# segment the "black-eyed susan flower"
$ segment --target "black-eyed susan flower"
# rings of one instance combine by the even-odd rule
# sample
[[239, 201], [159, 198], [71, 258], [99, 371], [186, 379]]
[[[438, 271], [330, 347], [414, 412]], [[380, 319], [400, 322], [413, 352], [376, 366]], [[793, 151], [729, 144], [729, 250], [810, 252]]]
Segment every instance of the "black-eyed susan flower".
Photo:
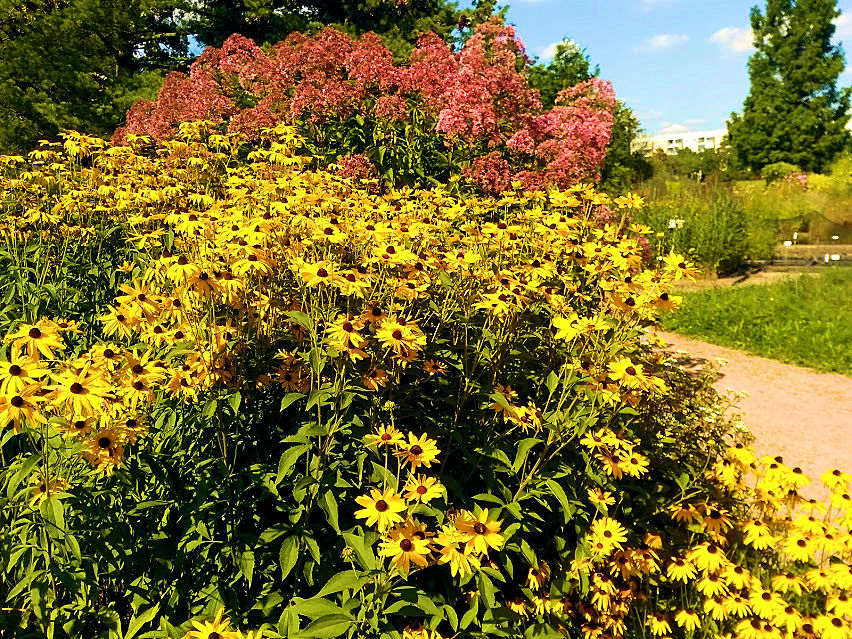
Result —
[[674, 618], [676, 623], [680, 627], [686, 632], [691, 632], [701, 627], [701, 620], [699, 616], [695, 611], [688, 609], [680, 609], [675, 614]]
[[446, 524], [440, 530], [433, 542], [438, 551], [438, 563], [443, 564], [450, 564], [451, 575], [463, 577], [471, 574], [480, 568], [481, 562], [467, 542], [466, 536], [456, 529], [453, 524]]
[[356, 497], [354, 501], [363, 507], [354, 513], [357, 518], [366, 519], [366, 526], [376, 525], [379, 531], [385, 531], [395, 524], [403, 521], [403, 517], [399, 513], [406, 511], [406, 504], [393, 488], [388, 487], [381, 491], [373, 487], [369, 494]]
[[47, 419], [43, 411], [38, 405], [46, 400], [41, 394], [41, 384], [33, 384], [22, 389], [16, 393], [8, 395], [0, 395], [0, 425], [5, 426], [11, 422], [16, 433], [24, 420], [31, 424], [46, 423]]
[[432, 463], [436, 461], [439, 451], [436, 441], [429, 438], [425, 433], [418, 437], [409, 432], [407, 442], [399, 444], [398, 450], [393, 453], [398, 457], [410, 465], [412, 472], [416, 471], [419, 466], [429, 468]]
[[621, 549], [623, 543], [627, 540], [626, 530], [620, 523], [615, 520], [608, 517], [601, 517], [593, 522], [586, 539], [595, 555], [607, 555], [615, 549]]
[[425, 568], [428, 564], [428, 560], [430, 553], [430, 540], [422, 539], [410, 534], [410, 529], [405, 526], [399, 526], [390, 530], [381, 543], [379, 549], [379, 556], [391, 558], [391, 563], [397, 567], [403, 574], [408, 575], [412, 564]]
[[690, 561], [681, 557], [677, 557], [666, 566], [666, 574], [670, 580], [675, 581], [688, 582], [696, 578], [697, 572], [695, 565]]
[[193, 620], [191, 623], [196, 629], [190, 631], [185, 635], [184, 639], [222, 639], [231, 636], [230, 619], [224, 616], [224, 608], [220, 608], [212, 621], [205, 621], [201, 622]]
[[397, 446], [404, 443], [405, 439], [404, 435], [392, 425], [380, 425], [375, 428], [374, 432], [366, 435], [365, 438], [369, 445], [384, 446]]
[[423, 503], [428, 503], [432, 500], [441, 497], [444, 493], [444, 487], [437, 478], [423, 475], [411, 475], [404, 488], [404, 495], [407, 500]]
[[465, 511], [455, 518], [455, 524], [458, 531], [466, 537], [466, 543], [472, 547], [474, 551], [483, 554], [487, 554], [489, 547], [498, 550], [503, 546], [504, 538], [500, 533], [502, 520], [489, 520], [489, 509], [482, 509], [478, 516]]
[[41, 357], [51, 360], [55, 358], [54, 351], [64, 349], [64, 344], [54, 323], [44, 319], [32, 324], [22, 324], [15, 332], [8, 334], [5, 338], [7, 342], [11, 342], [15, 348], [24, 350], [37, 363]]
[[51, 371], [47, 368], [42, 368], [37, 362], [27, 355], [21, 354], [19, 349], [13, 347], [8, 361], [0, 361], [0, 394], [13, 395], [42, 379]]

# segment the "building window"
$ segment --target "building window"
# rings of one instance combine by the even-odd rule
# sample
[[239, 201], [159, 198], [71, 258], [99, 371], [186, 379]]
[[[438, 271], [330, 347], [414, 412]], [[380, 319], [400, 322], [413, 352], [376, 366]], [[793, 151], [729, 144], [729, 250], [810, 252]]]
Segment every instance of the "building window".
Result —
[[715, 144], [714, 143], [715, 138], [711, 137], [707, 137], [706, 140], [707, 144], [711, 145]]
[[698, 152], [703, 152], [706, 148], [704, 144], [699, 144], [698, 147]]
[[704, 137], [702, 137], [698, 138], [698, 144], [704, 143], [705, 139]]
[[678, 139], [676, 142], [676, 144], [682, 146], [683, 144], [683, 139]]

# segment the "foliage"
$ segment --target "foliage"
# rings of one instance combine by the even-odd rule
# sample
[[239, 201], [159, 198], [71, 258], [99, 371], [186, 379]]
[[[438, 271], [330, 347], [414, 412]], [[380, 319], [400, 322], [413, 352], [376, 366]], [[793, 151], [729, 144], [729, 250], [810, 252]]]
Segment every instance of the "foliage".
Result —
[[186, 59], [185, 34], [176, 23], [173, 4], [166, 0], [135, 0], [118, 4], [101, 0], [71, 0], [64, 2], [45, 0], [23, 3], [12, 0], [1, 0], [0, 7], [3, 23], [0, 27], [0, 149], [6, 152], [30, 150], [40, 138], [55, 136], [60, 129], [82, 128], [108, 136], [120, 121], [123, 114], [137, 99], [154, 95], [165, 70], [176, 68]]
[[836, 29], [834, 21], [840, 14], [836, 0], [812, 0], [806, 1], [768, 0], [763, 14], [757, 6], [751, 11], [751, 25], [756, 50], [749, 61], [750, 93], [745, 101], [742, 115], [733, 114], [728, 127], [728, 138], [736, 161], [744, 168], [759, 171], [768, 164], [786, 162], [797, 165], [808, 171], [819, 171], [849, 145], [850, 135], [845, 127], [849, 119], [849, 89], [838, 89], [837, 81], [845, 66], [842, 48], [831, 41]]
[[[0, 628], [21, 637], [243, 637], [231, 627], [253, 627], [269, 637], [506, 637], [671, 634], [686, 636], [698, 627], [715, 636], [752, 627], [848, 632], [843, 594], [850, 586], [848, 474], [827, 473], [836, 521], [786, 515], [804, 507], [802, 474], [774, 460], [760, 461], [744, 446], [726, 447], [737, 436], [707, 378], [691, 379], [646, 335], [660, 311], [677, 308], [672, 282], [696, 272], [680, 255], [670, 255], [653, 270], [642, 266], [642, 246], [626, 216], [641, 203], [630, 195], [613, 201], [589, 187], [509, 193], [499, 199], [462, 198], [443, 187], [374, 194], [328, 172], [306, 170], [294, 129], [280, 125], [251, 144], [239, 133], [221, 134], [198, 122], [161, 144], [133, 136], [126, 147], [76, 135], [25, 158], [6, 158], [1, 183], [6, 242], [63, 242], [70, 229], [117, 226], [132, 260], [113, 302], [95, 314], [77, 297], [65, 317], [23, 322], [6, 336], [0, 372], [2, 566]], [[73, 191], [75, 208], [59, 204]]]
[[305, 151], [324, 168], [334, 162], [342, 164], [345, 173], [380, 178], [385, 184], [428, 185], [463, 173], [484, 191], [500, 193], [516, 180], [529, 189], [547, 184], [564, 186], [598, 176], [609, 141], [615, 99], [610, 85], [595, 78], [560, 92], [560, 106], [542, 112], [536, 91], [529, 87], [523, 72], [527, 63], [523, 46], [512, 29], [496, 19], [480, 25], [457, 54], [435, 34], [424, 35], [406, 65], [395, 65], [391, 53], [374, 33], [355, 40], [329, 27], [312, 38], [296, 33], [264, 52], [248, 39], [232, 35], [220, 49], [208, 49], [192, 66], [188, 76], [176, 73], [168, 77], [156, 102], [140, 102], [128, 113], [128, 125], [115, 133], [113, 140], [122, 141], [128, 133], [149, 135], [158, 141], [174, 136], [181, 121], [204, 118], [255, 136], [261, 128], [283, 120], [296, 125], [305, 140]]
[[446, 42], [454, 42], [457, 28], [463, 36], [471, 29], [491, 17], [496, 3], [492, 0], [477, 0], [470, 9], [458, 10], [455, 3], [449, 3], [444, 0], [410, 0], [403, 2], [392, 0], [374, 0], [356, 2], [351, 0], [304, 0], [296, 3], [285, 0], [248, 1], [244, 0], [206, 0], [189, 7], [187, 21], [191, 30], [203, 44], [220, 48], [234, 32], [260, 43], [272, 44], [297, 31], [312, 32], [327, 26], [332, 26], [352, 36], [359, 36], [368, 32], [377, 33], [399, 61], [407, 58], [420, 35], [429, 32], [435, 33]]
[[650, 227], [649, 239], [656, 258], [661, 259], [671, 251], [681, 252], [702, 266], [707, 274], [712, 275], [736, 272], [743, 267], [747, 259], [766, 259], [771, 257], [777, 240], [777, 228], [773, 220], [768, 220], [747, 212], [741, 200], [731, 193], [729, 189], [710, 186], [686, 189], [676, 182], [669, 185], [672, 193], [665, 197], [656, 197], [636, 214], [636, 221]]
[[852, 342], [852, 270], [839, 268], [827, 268], [822, 274], [805, 274], [788, 280], [767, 285], [709, 289], [684, 294], [683, 307], [678, 313], [664, 318], [663, 325], [668, 329], [763, 356], [824, 371], [852, 374], [852, 355], [846, 346]]
[[777, 162], [764, 166], [760, 171], [760, 177], [768, 184], [785, 179], [794, 174], [800, 173], [801, 169], [796, 165], [785, 162]]
[[[602, 189], [611, 194], [623, 193], [631, 186], [648, 177], [650, 168], [641, 153], [631, 151], [631, 146], [639, 132], [640, 124], [632, 110], [619, 100], [614, 108], [611, 138], [607, 149], [602, 172]], [[599, 76], [600, 70], [598, 65], [591, 67], [591, 60], [583, 49], [569, 39], [557, 45], [553, 59], [548, 64], [538, 63], [530, 67], [528, 74], [530, 86], [539, 90], [542, 107], [549, 108], [554, 106], [559, 92]]]

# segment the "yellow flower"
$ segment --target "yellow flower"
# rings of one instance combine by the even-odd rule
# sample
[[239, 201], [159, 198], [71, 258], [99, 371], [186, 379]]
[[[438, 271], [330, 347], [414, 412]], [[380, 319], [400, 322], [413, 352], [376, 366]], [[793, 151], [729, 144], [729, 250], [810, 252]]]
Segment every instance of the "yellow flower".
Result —
[[436, 478], [422, 475], [411, 475], [404, 488], [405, 491], [404, 495], [406, 499], [419, 502], [424, 504], [443, 495], [444, 491], [444, 487]]
[[667, 635], [671, 633], [672, 629], [668, 618], [664, 614], [656, 613], [657, 614], [652, 614], [647, 617], [646, 623], [652, 635], [657, 636]]
[[367, 434], [365, 438], [370, 445], [383, 446], [397, 446], [404, 443], [404, 435], [392, 425], [385, 425], [376, 427], [374, 433]]
[[39, 379], [45, 377], [50, 371], [45, 368], [40, 368], [37, 362], [30, 357], [21, 354], [19, 349], [13, 348], [9, 361], [0, 361], [0, 393], [10, 395], [16, 394]]
[[677, 581], [687, 582], [695, 578], [697, 572], [694, 564], [686, 559], [678, 557], [669, 563], [666, 569], [666, 574], [670, 580]]
[[193, 620], [192, 624], [197, 629], [188, 632], [184, 635], [184, 639], [223, 639], [230, 636], [229, 618], [223, 618], [224, 608], [220, 608], [213, 621], [198, 622]]
[[11, 341], [16, 349], [26, 349], [27, 354], [37, 363], [42, 355], [47, 359], [55, 359], [54, 351], [63, 349], [64, 345], [55, 324], [49, 320], [42, 319], [32, 325], [28, 324], [21, 325], [18, 330], [6, 336], [6, 341]]
[[433, 541], [439, 552], [438, 562], [442, 564], [450, 564], [451, 575], [464, 577], [479, 569], [480, 561], [473, 553], [473, 549], [467, 542], [467, 538], [450, 523], [441, 528], [439, 533]]
[[399, 443], [399, 450], [395, 451], [394, 455], [400, 458], [405, 462], [410, 464], [412, 472], [416, 470], [421, 465], [427, 468], [436, 460], [440, 451], [437, 446], [435, 440], [429, 439], [425, 433], [418, 438], [413, 433], [409, 433], [407, 443]]
[[354, 498], [356, 502], [364, 508], [354, 513], [357, 518], [364, 518], [368, 526], [377, 525], [378, 531], [385, 531], [392, 525], [403, 520], [399, 513], [404, 512], [406, 508], [405, 502], [390, 486], [381, 491], [372, 487], [370, 494]]
[[474, 551], [483, 554], [488, 554], [488, 547], [500, 550], [505, 539], [498, 533], [501, 529], [502, 520], [494, 521], [488, 518], [489, 513], [488, 509], [482, 509], [478, 517], [465, 511], [454, 521], [458, 531], [467, 537], [467, 544], [473, 547]]
[[617, 521], [608, 517], [603, 517], [593, 522], [587, 540], [592, 549], [592, 553], [596, 555], [608, 555], [613, 549], [621, 549], [623, 544], [626, 540], [626, 529]]
[[424, 569], [428, 564], [429, 549], [430, 543], [428, 539], [421, 539], [413, 535], [411, 527], [401, 526], [389, 531], [379, 548], [379, 556], [390, 557], [392, 562], [403, 574], [408, 575], [412, 562]]
[[61, 477], [54, 477], [47, 479], [40, 474], [35, 474], [35, 485], [31, 491], [31, 497], [28, 503], [30, 507], [36, 508], [52, 494], [65, 492], [70, 487], [70, 483], [65, 479]]
[[680, 609], [675, 615], [675, 622], [688, 633], [697, 629], [701, 626], [701, 620], [697, 613], [691, 610], [685, 609]]

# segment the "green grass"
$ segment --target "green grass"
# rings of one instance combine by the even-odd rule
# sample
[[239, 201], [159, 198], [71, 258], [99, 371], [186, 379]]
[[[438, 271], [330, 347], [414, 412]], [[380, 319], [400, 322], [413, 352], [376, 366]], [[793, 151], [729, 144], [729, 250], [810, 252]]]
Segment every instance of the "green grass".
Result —
[[677, 313], [665, 315], [661, 323], [665, 330], [702, 339], [709, 342], [739, 349], [754, 354], [819, 370], [852, 375], [852, 268], [830, 268], [820, 275], [805, 275], [767, 285], [751, 285], [729, 288], [716, 288], [684, 293], [683, 305]]

